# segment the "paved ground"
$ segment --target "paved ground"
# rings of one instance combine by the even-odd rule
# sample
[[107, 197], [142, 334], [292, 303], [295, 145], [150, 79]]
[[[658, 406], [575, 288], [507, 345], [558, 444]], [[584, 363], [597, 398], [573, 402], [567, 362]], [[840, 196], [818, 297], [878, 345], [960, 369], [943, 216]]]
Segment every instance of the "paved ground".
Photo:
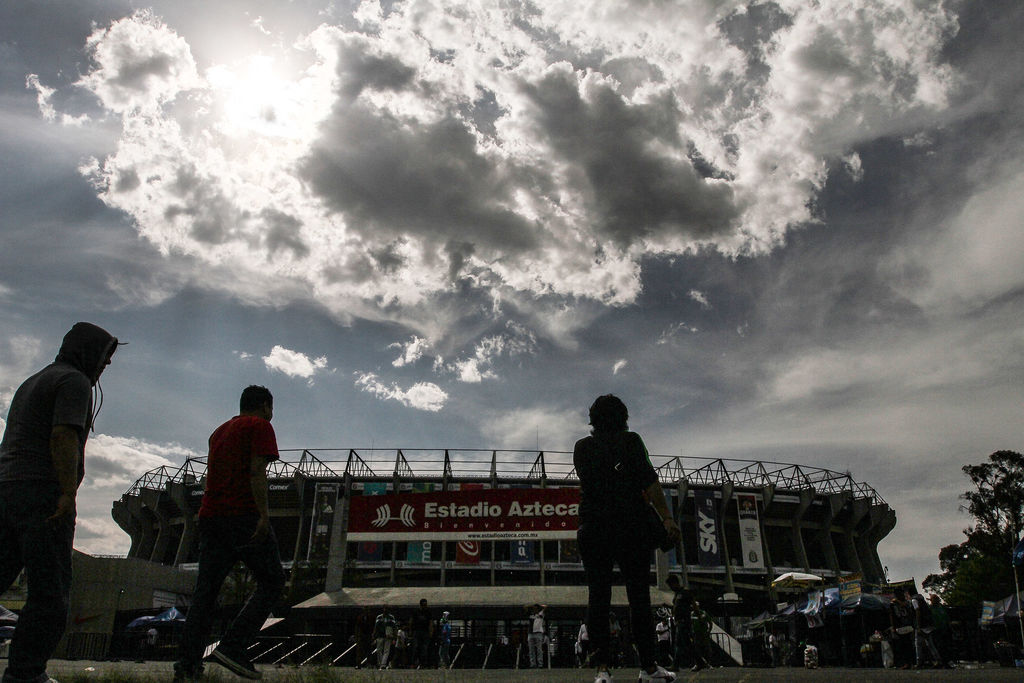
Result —
[[[892, 670], [828, 668], [813, 670], [785, 668], [765, 669], [743, 668], [724, 668], [694, 673], [686, 672], [678, 679], [685, 682], [726, 681], [741, 683], [762, 683], [782, 681], [805, 681], [849, 683], [865, 683], [873, 681], [930, 683], [948, 681], [970, 681], [978, 683], [993, 681], [1023, 681], [1024, 673], [1021, 669], [1003, 668], [991, 664], [971, 666], [948, 671], [923, 670], [897, 671]], [[380, 672], [339, 667], [329, 669], [260, 667], [264, 680], [279, 683], [327, 683], [335, 681], [363, 683], [443, 681], [449, 683], [525, 682], [530, 683], [592, 683], [593, 671], [560, 669], [534, 671], [526, 670], [480, 670], [428, 671], [396, 670]], [[149, 662], [145, 663], [72, 661], [57, 660], [50, 663], [49, 673], [62, 683], [79, 683], [113, 681], [171, 681], [173, 668], [169, 662]], [[231, 683], [244, 680], [215, 665], [208, 664], [206, 680], [212, 683]], [[638, 675], [635, 670], [616, 670], [615, 680], [625, 683], [633, 683]]]

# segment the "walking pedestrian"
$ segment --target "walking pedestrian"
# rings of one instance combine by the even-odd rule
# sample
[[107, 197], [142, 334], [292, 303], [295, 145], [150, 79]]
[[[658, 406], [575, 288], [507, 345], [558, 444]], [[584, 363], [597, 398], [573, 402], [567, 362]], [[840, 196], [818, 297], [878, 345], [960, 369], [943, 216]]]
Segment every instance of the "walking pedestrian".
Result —
[[[99, 380], [118, 345], [117, 339], [95, 324], [78, 322], [67, 332], [55, 360], [24, 381], [13, 395], [0, 448], [0, 594], [8, 589], [24, 568], [28, 582], [26, 600], [10, 642], [4, 683], [51, 680], [46, 672], [48, 662], [66, 629], [72, 574], [72, 547], [75, 529], [77, 493], [84, 477], [86, 441], [103, 400]], [[93, 391], [98, 392], [99, 400], [93, 401]]]
[[245, 654], [279, 598], [285, 581], [277, 540], [269, 518], [267, 470], [269, 463], [279, 458], [276, 435], [271, 424], [273, 416], [273, 396], [265, 387], [253, 385], [243, 389], [239, 403], [239, 414], [218, 427], [210, 437], [205, 490], [199, 512], [199, 569], [192, 603], [187, 616], [178, 659], [175, 665], [175, 681], [197, 681], [203, 672], [202, 660], [213, 621], [213, 614], [219, 592], [229, 572], [240, 560], [252, 573], [258, 586], [223, 635], [211, 658], [237, 675], [257, 680], [263, 676]]

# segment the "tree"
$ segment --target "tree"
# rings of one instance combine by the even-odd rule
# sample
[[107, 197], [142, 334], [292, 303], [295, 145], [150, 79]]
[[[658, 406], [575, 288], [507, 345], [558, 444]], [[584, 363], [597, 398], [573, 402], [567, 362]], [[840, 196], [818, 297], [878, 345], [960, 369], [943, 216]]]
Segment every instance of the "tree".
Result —
[[960, 496], [967, 503], [960, 508], [972, 516], [975, 524], [964, 529], [966, 539], [962, 544], [943, 547], [938, 556], [942, 573], [929, 575], [922, 584], [925, 588], [939, 593], [948, 604], [977, 606], [983, 600], [1000, 600], [1015, 591], [1010, 559], [1011, 553], [1024, 527], [1024, 455], [1013, 451], [1001, 450], [990, 454], [988, 462], [976, 465], [966, 465], [961, 468], [975, 487]]

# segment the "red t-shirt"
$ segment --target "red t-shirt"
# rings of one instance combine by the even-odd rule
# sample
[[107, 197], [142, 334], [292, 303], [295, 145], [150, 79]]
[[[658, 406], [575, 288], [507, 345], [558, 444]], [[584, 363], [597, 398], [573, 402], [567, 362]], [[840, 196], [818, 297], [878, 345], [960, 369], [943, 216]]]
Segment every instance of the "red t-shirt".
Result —
[[258, 513], [250, 483], [252, 455], [263, 455], [268, 462], [279, 459], [275, 433], [269, 421], [255, 416], [236, 416], [219, 427], [210, 437], [205, 490], [198, 517], [232, 516]]

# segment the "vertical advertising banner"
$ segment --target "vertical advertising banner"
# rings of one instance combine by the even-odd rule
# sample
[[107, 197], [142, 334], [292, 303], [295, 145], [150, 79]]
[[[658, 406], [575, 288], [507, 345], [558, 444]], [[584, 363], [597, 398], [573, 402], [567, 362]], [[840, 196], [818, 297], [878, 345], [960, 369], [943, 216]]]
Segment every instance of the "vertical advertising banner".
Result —
[[698, 564], [703, 567], [718, 567], [723, 565], [720, 538], [718, 528], [718, 519], [717, 502], [713, 491], [694, 491], [695, 512], [697, 528], [697, 554]]
[[477, 541], [458, 541], [456, 555], [456, 563], [460, 564], [479, 565], [481, 557], [481, 543]]
[[570, 540], [559, 540], [559, 564], [579, 564], [581, 560], [577, 541], [574, 539]]
[[407, 562], [420, 564], [425, 563], [430, 563], [432, 560], [432, 547], [433, 543], [430, 541], [410, 541], [407, 545]]
[[745, 568], [764, 569], [763, 548], [757, 508], [755, 496], [748, 494], [740, 494], [736, 496], [742, 556], [742, 566]]
[[[365, 562], [378, 562], [382, 560], [383, 554], [383, 544], [374, 540], [369, 542], [359, 542], [357, 549], [357, 560]], [[364, 495], [385, 495], [387, 492], [387, 484], [384, 482], [368, 482], [364, 484]]]
[[510, 541], [510, 551], [511, 563], [519, 565], [529, 565], [535, 563], [534, 552], [534, 542], [527, 540]]
[[316, 484], [314, 498], [313, 512], [307, 551], [307, 560], [317, 562], [326, 562], [329, 557], [331, 533], [336, 509], [339, 490], [339, 484]]

